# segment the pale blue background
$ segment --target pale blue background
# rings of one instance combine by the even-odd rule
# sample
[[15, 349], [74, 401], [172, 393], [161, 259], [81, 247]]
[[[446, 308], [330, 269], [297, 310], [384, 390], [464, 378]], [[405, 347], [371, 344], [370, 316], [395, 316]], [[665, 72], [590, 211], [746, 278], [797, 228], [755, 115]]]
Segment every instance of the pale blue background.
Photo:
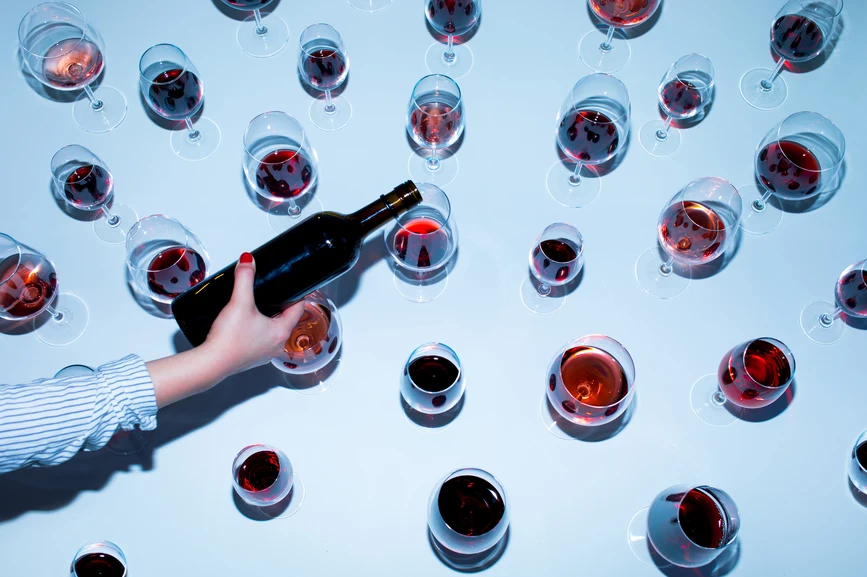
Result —
[[[666, 0], [656, 24], [633, 42], [633, 60], [618, 75], [631, 91], [633, 133], [657, 113], [656, 85], [671, 61], [690, 51], [705, 53], [717, 65], [717, 99], [707, 120], [684, 133], [684, 147], [671, 159], [651, 158], [632, 137], [621, 165], [604, 179], [601, 196], [584, 210], [563, 209], [545, 193], [545, 174], [555, 159], [554, 118], [568, 88], [589, 71], [577, 58], [578, 39], [593, 25], [583, 0], [487, 0], [481, 28], [469, 44], [477, 57], [472, 72], [461, 81], [468, 120], [457, 180], [448, 189], [461, 230], [460, 256], [446, 293], [432, 304], [414, 305], [396, 294], [379, 235], [367, 248], [357, 270], [328, 290], [339, 301], [345, 334], [342, 379], [330, 393], [310, 398], [281, 387], [278, 373], [265, 366], [159, 414], [160, 428], [143, 466], [107, 455], [87, 455], [61, 468], [0, 477], [0, 552], [4, 575], [64, 575], [75, 549], [89, 540], [112, 539], [127, 553], [132, 575], [449, 575], [427, 543], [425, 519], [428, 495], [440, 476], [463, 465], [485, 468], [501, 479], [511, 499], [512, 530], [508, 549], [489, 575], [659, 575], [633, 558], [625, 541], [630, 517], [669, 484], [706, 483], [726, 489], [738, 503], [743, 516], [740, 559], [732, 576], [861, 575], [867, 559], [863, 536], [867, 513], [847, 488], [845, 465], [852, 443], [867, 426], [864, 362], [867, 331], [849, 328], [837, 346], [823, 347], [806, 339], [797, 323], [801, 307], [812, 300], [831, 299], [835, 279], [846, 266], [867, 256], [863, 57], [867, 6], [851, 0], [843, 12], [843, 34], [823, 65], [806, 74], [784, 73], [791, 95], [780, 109], [764, 112], [750, 108], [738, 94], [738, 79], [747, 68], [772, 65], [767, 34], [779, 0]], [[125, 286], [123, 247], [100, 244], [87, 224], [64, 215], [50, 194], [49, 159], [60, 146], [79, 142], [103, 157], [115, 175], [117, 199], [146, 214], [167, 212], [200, 236], [218, 268], [272, 237], [264, 214], [246, 197], [241, 182], [242, 133], [249, 120], [264, 110], [282, 109], [300, 118], [321, 158], [320, 200], [327, 209], [351, 211], [408, 177], [404, 113], [412, 85], [425, 73], [424, 54], [431, 42], [419, 0], [399, 0], [378, 15], [359, 14], [343, 0], [281, 0], [275, 11], [291, 25], [292, 44], [274, 59], [257, 60], [242, 54], [235, 41], [236, 23], [210, 0], [77, 1], [107, 39], [105, 83], [122, 89], [130, 104], [127, 118], [116, 131], [102, 135], [84, 134], [72, 121], [70, 105], [41, 97], [18, 70], [16, 24], [33, 2], [3, 2], [0, 11], [3, 86], [2, 203], [0, 229], [45, 252], [56, 263], [62, 288], [82, 296], [90, 306], [90, 326], [78, 343], [55, 350], [32, 335], [0, 335], [1, 380], [22, 381], [50, 375], [69, 363], [99, 364], [134, 351], [148, 359], [175, 352], [176, 326], [142, 311]], [[754, 147], [774, 123], [799, 110], [817, 110], [840, 124], [848, 140], [846, 175], [841, 190], [818, 209], [786, 216], [776, 233], [744, 238], [730, 264], [674, 301], [654, 301], [634, 281], [634, 259], [654, 242], [656, 217], [668, 197], [694, 178], [714, 174], [739, 185], [751, 182]], [[572, 338], [597, 331], [624, 342], [637, 364], [637, 411], [620, 435], [600, 443], [561, 442], [546, 432], [537, 415], [546, 366], [556, 349]], [[769, 421], [713, 430], [694, 417], [688, 402], [689, 387], [737, 343], [764, 334], [787, 342], [798, 359], [797, 384], [793, 404]], [[173, 157], [167, 131], [148, 118], [139, 97], [137, 60], [148, 45], [176, 42], [198, 66], [206, 87], [205, 113], [222, 128], [222, 146], [205, 162], [189, 163]], [[398, 375], [414, 346], [437, 339], [456, 349], [464, 363], [468, 395], [462, 415], [445, 432], [428, 436], [408, 426], [398, 401]], [[310, 98], [295, 75], [295, 44], [303, 27], [323, 20], [335, 25], [346, 40], [352, 63], [347, 95], [356, 107], [352, 123], [341, 132], [314, 130], [307, 114]], [[307, 501], [292, 519], [262, 523], [243, 517], [234, 504], [229, 468], [237, 450], [254, 441], [275, 444], [289, 455], [307, 487]], [[586, 240], [584, 280], [557, 315], [537, 318], [517, 298], [533, 239], [544, 226], [558, 219], [578, 226]]]

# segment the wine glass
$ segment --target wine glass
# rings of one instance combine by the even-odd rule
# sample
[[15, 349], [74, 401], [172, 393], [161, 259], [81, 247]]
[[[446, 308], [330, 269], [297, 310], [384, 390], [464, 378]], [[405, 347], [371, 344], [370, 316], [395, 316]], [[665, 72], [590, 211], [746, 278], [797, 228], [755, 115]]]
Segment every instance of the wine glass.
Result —
[[332, 91], [338, 89], [345, 81], [349, 73], [350, 60], [341, 36], [331, 25], [321, 23], [312, 25], [305, 29], [301, 36], [298, 60], [298, 68], [301, 79], [315, 90], [324, 90], [324, 106], [320, 99], [315, 99], [311, 104], [309, 111], [310, 117], [316, 127], [325, 131], [337, 131], [346, 126], [352, 117], [352, 107], [350, 101], [342, 95], [332, 97]]
[[406, 121], [408, 134], [422, 149], [430, 149], [430, 155], [424, 158], [414, 151], [409, 160], [409, 172], [412, 179], [418, 182], [429, 182], [443, 188], [455, 180], [459, 168], [458, 160], [453, 154], [445, 158], [438, 158], [439, 151], [447, 149], [457, 143], [463, 133], [465, 122], [461, 90], [457, 83], [450, 77], [441, 75], [428, 75], [418, 81], [413, 90], [408, 109]]
[[458, 246], [458, 230], [448, 197], [443, 190], [429, 183], [421, 183], [417, 185], [422, 197], [421, 202], [389, 223], [383, 232], [386, 247], [394, 262], [394, 285], [404, 298], [416, 302], [429, 302], [440, 296], [446, 289], [448, 282], [448, 265], [455, 254]]
[[83, 90], [83, 94], [78, 98], [73, 106], [73, 117], [77, 125], [87, 132], [102, 133], [112, 130], [122, 122], [127, 113], [127, 103], [123, 94], [115, 88], [103, 85], [94, 90], [90, 86], [100, 75], [104, 67], [104, 41], [101, 34], [89, 23], [78, 8], [65, 2], [46, 2], [38, 5], [30, 10], [21, 21], [18, 28], [18, 39], [22, 57], [32, 75], [42, 83], [50, 88], [62, 91]]
[[[136, 424], [133, 429], [127, 430], [120, 428], [113, 435], [105, 446], [105, 449], [111, 453], [120, 456], [127, 456], [137, 453], [146, 447], [149, 443], [152, 437], [152, 432], [147, 430], [142, 429]], [[86, 377], [91, 377], [96, 371], [88, 366], [75, 364], [65, 367], [55, 374], [53, 378]]]
[[280, 52], [286, 45], [289, 39], [289, 31], [287, 23], [278, 16], [269, 13], [264, 19], [260, 11], [270, 5], [274, 0], [221, 0], [228, 6], [235, 9], [245, 11], [253, 10], [253, 15], [245, 19], [237, 29], [237, 41], [242, 51], [251, 56], [259, 58], [264, 58], [273, 56]]
[[129, 231], [126, 240], [126, 255], [132, 288], [139, 294], [147, 297], [159, 303], [170, 304], [173, 299], [208, 277], [209, 256], [200, 240], [177, 220], [166, 216], [157, 214], [146, 217], [138, 221]]
[[362, 12], [371, 13], [377, 12], [385, 9], [391, 4], [392, 0], [348, 0], [348, 3], [354, 8]]
[[846, 148], [845, 138], [839, 127], [827, 118], [815, 112], [798, 112], [786, 118], [765, 135], [755, 151], [755, 175], [761, 187], [751, 184], [740, 188], [740, 192], [749, 209], [743, 216], [740, 227], [753, 234], [763, 234], [773, 231], [782, 219], [782, 209], [769, 202], [771, 195], [786, 201], [800, 201], [809, 199], [831, 189], [842, 166]]
[[835, 291], [835, 299], [836, 305], [822, 301], [815, 301], [806, 306], [801, 313], [800, 322], [803, 331], [813, 341], [822, 344], [834, 344], [842, 338], [845, 324], [840, 317], [843, 314], [857, 318], [867, 318], [867, 259], [845, 269], [837, 281]]
[[787, 98], [788, 89], [785, 81], [780, 74], [787, 62], [804, 62], [818, 56], [823, 50], [835, 31], [843, 6], [843, 0], [788, 0], [777, 13], [770, 27], [770, 46], [779, 58], [775, 69], [759, 68], [750, 70], [743, 75], [740, 81], [740, 92], [746, 102], [755, 108], [762, 110], [769, 110], [779, 107]]
[[691, 266], [708, 264], [723, 255], [735, 242], [742, 211], [742, 201], [737, 189], [726, 180], [716, 177], [703, 177], [693, 181], [672, 197], [660, 215], [657, 227], [659, 244], [668, 258], [663, 259], [657, 246], [646, 251], [638, 258], [635, 267], [636, 278], [643, 289], [652, 296], [662, 299], [675, 298], [686, 290], [691, 280]]
[[246, 447], [237, 454], [232, 465], [232, 478], [235, 491], [244, 502], [256, 508], [259, 512], [272, 519], [289, 517], [297, 513], [304, 501], [305, 491], [303, 483], [294, 471], [292, 464], [286, 455], [278, 449], [264, 444], [255, 444]]
[[630, 116], [630, 100], [626, 87], [615, 77], [605, 74], [593, 74], [581, 78], [569, 92], [557, 116], [556, 138], [558, 146], [568, 159], [577, 164], [571, 171], [560, 160], [552, 166], [547, 175], [547, 190], [556, 202], [568, 207], [579, 208], [587, 205], [595, 199], [601, 188], [600, 178], [584, 179], [579, 176], [583, 168], [602, 164], [610, 160], [621, 151], [627, 142]]
[[502, 485], [494, 476], [484, 470], [473, 468], [463, 468], [448, 474], [437, 484], [430, 497], [428, 511], [428, 526], [432, 543], [440, 559], [450, 566], [464, 570], [476, 569], [485, 566], [497, 557], [504, 545], [510, 519], [509, 501]]
[[141, 93], [148, 105], [158, 116], [173, 122], [184, 122], [187, 131], [173, 130], [170, 137], [170, 144], [174, 153], [182, 159], [193, 161], [203, 160], [213, 154], [219, 146], [221, 139], [221, 131], [215, 122], [205, 117], [199, 117], [194, 126], [192, 118], [200, 111], [203, 104], [204, 88], [197, 68], [181, 49], [171, 44], [157, 44], [146, 50], [141, 57], [139, 64]]
[[649, 121], [640, 130], [639, 140], [643, 148], [653, 156], [666, 157], [675, 153], [680, 148], [682, 137], [678, 130], [670, 131], [673, 120], [683, 121], [694, 118], [703, 113], [713, 97], [714, 89], [714, 70], [712, 62], [703, 55], [693, 53], [682, 57], [673, 64], [664, 76], [658, 88], [659, 105], [665, 116], [665, 122], [658, 119]]
[[[594, 71], [612, 73], [621, 69], [630, 61], [631, 48], [624, 30], [641, 24], [653, 16], [660, 4], [660, 0], [646, 0], [638, 2], [634, 0], [588, 0], [590, 9], [608, 28], [606, 37], [600, 36], [600, 31], [595, 28], [584, 36], [579, 43], [579, 54], [582, 62]], [[620, 30], [618, 42], [613, 42], [616, 30]]]
[[119, 546], [109, 541], [101, 541], [84, 545], [76, 552], [70, 567], [70, 577], [91, 577], [95, 576], [106, 577], [127, 577], [127, 560]]
[[[6, 234], [0, 232], [0, 318], [17, 324], [33, 318], [36, 336], [48, 345], [63, 346], [73, 343], [83, 334], [87, 326], [89, 317], [88, 309], [83, 300], [72, 294], [58, 292], [58, 281], [55, 266], [41, 253]], [[36, 320], [40, 314], [47, 311], [50, 317], [41, 324]]]
[[[635, 393], [635, 367], [631, 355], [618, 341], [603, 335], [588, 335], [573, 340], [562, 347], [550, 362], [546, 378], [546, 394], [540, 405], [540, 415], [548, 431], [562, 439], [575, 439], [569, 432], [574, 424], [581, 427], [594, 427], [609, 423], [622, 415], [633, 401]], [[554, 408], [555, 414], [551, 413], [550, 408]]]
[[690, 395], [691, 405], [696, 415], [706, 424], [716, 427], [724, 427], [732, 424], [747, 411], [766, 407], [783, 396], [794, 378], [796, 365], [794, 356], [789, 348], [778, 339], [763, 337], [741, 343], [725, 354], [716, 373], [703, 376], [694, 383]]
[[853, 486], [861, 492], [867, 494], [867, 431], [858, 438], [853, 448], [849, 462], [849, 478]]
[[113, 203], [112, 208], [107, 207], [114, 197], [113, 177], [106, 163], [88, 149], [79, 145], [68, 145], [56, 152], [50, 163], [56, 193], [72, 208], [84, 211], [99, 211], [104, 218], [98, 218], [93, 221], [94, 232], [99, 239], [108, 244], [122, 244], [125, 240], [127, 231], [138, 219], [136, 212], [127, 205]]
[[[405, 404], [420, 417], [422, 426], [429, 425], [435, 427], [435, 417], [446, 414], [457, 407], [464, 395], [465, 387], [460, 359], [453, 349], [441, 343], [431, 342], [417, 347], [412, 353], [405, 364], [400, 385], [400, 393]], [[413, 418], [410, 422], [417, 422], [419, 418]]]
[[297, 391], [306, 394], [317, 394], [327, 391], [335, 385], [340, 375], [340, 361], [335, 359], [339, 352], [343, 337], [340, 317], [334, 303], [319, 291], [314, 291], [303, 298], [303, 314], [285, 342], [283, 353], [271, 361], [275, 367], [287, 374], [287, 384]]
[[560, 309], [565, 301], [565, 294], [559, 291], [563, 286], [573, 281], [581, 271], [584, 263], [583, 252], [583, 237], [577, 229], [565, 223], [554, 223], [545, 228], [537, 238], [529, 254], [529, 266], [532, 277], [528, 277], [521, 285], [520, 293], [522, 302], [529, 310], [538, 314], [550, 314]]
[[474, 59], [472, 51], [463, 43], [454, 44], [455, 36], [465, 36], [477, 25], [481, 17], [482, 7], [482, 0], [424, 0], [425, 16], [430, 27], [439, 35], [447, 37], [447, 45], [444, 51], [441, 42], [434, 42], [427, 51], [425, 58], [427, 68], [433, 74], [443, 74], [455, 79], [461, 78], [470, 72]]

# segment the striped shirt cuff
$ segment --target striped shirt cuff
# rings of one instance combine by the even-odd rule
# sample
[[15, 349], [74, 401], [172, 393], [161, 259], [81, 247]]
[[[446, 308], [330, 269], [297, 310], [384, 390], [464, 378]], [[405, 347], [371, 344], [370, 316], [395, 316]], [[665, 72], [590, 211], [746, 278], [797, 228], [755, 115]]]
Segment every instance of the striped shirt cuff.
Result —
[[112, 409], [122, 429], [127, 430], [133, 429], [137, 425], [144, 430], [154, 430], [157, 424], [156, 415], [158, 409], [153, 384], [149, 373], [143, 360], [137, 355], [132, 354], [121, 359], [101, 365], [97, 370], [97, 375], [102, 389], [110, 391]]

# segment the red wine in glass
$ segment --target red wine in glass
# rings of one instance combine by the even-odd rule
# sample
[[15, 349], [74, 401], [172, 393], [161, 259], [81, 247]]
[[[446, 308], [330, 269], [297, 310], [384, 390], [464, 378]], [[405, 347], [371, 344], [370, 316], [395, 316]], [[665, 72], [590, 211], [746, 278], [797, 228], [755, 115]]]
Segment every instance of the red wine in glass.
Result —
[[855, 450], [856, 458], [861, 467], [867, 472], [867, 442], [862, 442]]
[[49, 48], [44, 56], [42, 68], [44, 78], [53, 86], [62, 90], [70, 90], [80, 88], [90, 84], [101, 72], [104, 66], [104, 58], [99, 48], [91, 42], [82, 38], [71, 38], [60, 41]]
[[419, 217], [408, 220], [395, 234], [394, 243], [395, 253], [401, 261], [412, 267], [419, 268], [427, 268], [440, 264], [449, 252], [450, 244], [449, 234], [441, 223], [431, 218]]
[[575, 110], [565, 115], [561, 121], [559, 127], [558, 137], [560, 145], [569, 156], [583, 162], [603, 162], [612, 156], [617, 150], [619, 142], [619, 134], [616, 126], [608, 116], [598, 111], [586, 109]]
[[824, 34], [820, 26], [809, 18], [799, 15], [784, 15], [775, 21], [771, 31], [772, 43], [775, 50], [784, 60], [800, 61], [815, 57], [822, 49], [825, 41]]
[[272, 151], [261, 160], [256, 171], [256, 184], [262, 190], [273, 196], [281, 198], [296, 198], [307, 192], [313, 177], [314, 166], [300, 150], [283, 148]]
[[112, 555], [105, 553], [90, 553], [78, 558], [74, 563], [74, 569], [75, 577], [123, 577], [126, 573], [126, 567], [124, 563]]
[[[410, 362], [408, 369], [408, 374], [413, 383], [422, 390], [429, 393], [437, 393], [445, 391], [458, 381], [460, 374], [459, 368], [450, 360], [438, 355], [425, 355], [417, 358]], [[442, 397], [443, 403], [446, 397]]]
[[153, 108], [162, 117], [172, 120], [182, 120], [191, 116], [198, 110], [203, 98], [203, 85], [194, 72], [180, 68], [173, 68], [165, 69], [165, 65], [158, 63], [151, 67], [144, 73], [146, 78], [152, 79], [148, 89], [148, 97]]
[[680, 260], [697, 263], [708, 261], [717, 257], [721, 248], [725, 246], [727, 231], [724, 221], [712, 208], [703, 203], [690, 201], [672, 203], [661, 215], [659, 223], [659, 234], [666, 251], [674, 257]]
[[[577, 346], [566, 351], [561, 358], [560, 373], [565, 389], [574, 400], [592, 407], [608, 407], [614, 405], [626, 397], [628, 390], [628, 380], [620, 363], [614, 356], [599, 348], [588, 346]], [[574, 401], [565, 400], [562, 407], [569, 413], [576, 414], [579, 410]]]
[[284, 351], [289, 357], [290, 361], [284, 363], [288, 369], [296, 369], [300, 366], [318, 361], [317, 357], [327, 350], [330, 355], [337, 349], [337, 336], [329, 340], [328, 334], [332, 319], [331, 313], [326, 306], [313, 302], [305, 301], [301, 318], [291, 332], [284, 346]]
[[471, 475], [461, 475], [447, 480], [440, 488], [437, 504], [440, 515], [448, 527], [459, 534], [470, 537], [482, 535], [494, 529], [503, 518], [505, 511], [505, 501], [497, 489], [487, 480]]
[[656, 10], [659, 0], [590, 0], [589, 4], [594, 13], [602, 20], [610, 25], [620, 27], [627, 27], [636, 25], [648, 19]]
[[682, 530], [693, 543], [707, 549], [716, 549], [726, 545], [725, 540], [728, 533], [727, 522], [727, 517], [716, 499], [707, 492], [698, 487], [689, 491], [680, 502], [677, 519]]
[[204, 258], [197, 252], [189, 248], [179, 247], [172, 247], [159, 252], [152, 260], [148, 267], [147, 278], [148, 287], [154, 294], [170, 298], [175, 298], [186, 290], [202, 281], [206, 275], [206, 264]]
[[57, 290], [57, 276], [54, 267], [48, 260], [41, 256], [27, 253], [7, 257], [0, 262], [0, 280], [6, 279], [0, 285], [0, 309], [6, 315], [13, 318], [25, 318], [33, 316], [46, 308], [52, 301]]
[[249, 456], [237, 470], [238, 484], [244, 489], [251, 492], [257, 492], [266, 490], [274, 484], [278, 477], [280, 472], [280, 464], [279, 457], [276, 452], [267, 450], [256, 452]]
[[444, 94], [435, 97], [437, 101], [419, 102], [411, 113], [410, 120], [410, 126], [417, 140], [427, 145], [447, 146], [453, 143], [461, 125], [461, 113], [457, 106], [457, 99]]
[[533, 267], [539, 280], [549, 284], [562, 284], [570, 279], [572, 269], [577, 263], [573, 262], [578, 258], [579, 249], [573, 242], [567, 239], [548, 239], [542, 241], [533, 251]]
[[332, 90], [338, 87], [344, 80], [348, 72], [346, 64], [346, 59], [342, 52], [332, 47], [315, 47], [311, 49], [305, 49], [306, 56], [302, 62], [303, 74], [314, 87], [323, 90]]
[[688, 81], [676, 79], [665, 84], [660, 93], [660, 99], [664, 109], [671, 115], [679, 117], [688, 117], [701, 107], [702, 103], [702, 92], [694, 85]]
[[467, 34], [479, 19], [479, 9], [477, 3], [472, 0], [429, 0], [427, 8], [427, 18], [433, 28], [439, 32], [450, 36]]
[[85, 209], [100, 205], [105, 202], [112, 189], [112, 177], [108, 170], [99, 165], [85, 164], [72, 171], [66, 178], [63, 188], [64, 195], [74, 206]]
[[783, 394], [793, 375], [793, 369], [785, 352], [769, 340], [757, 339], [750, 342], [746, 347], [738, 346], [728, 353], [719, 366], [719, 377], [720, 389], [731, 402], [740, 407], [754, 409], [769, 405]]
[[856, 269], [843, 274], [837, 283], [836, 294], [838, 305], [846, 311], [853, 315], [861, 317], [867, 316], [867, 269], [856, 268]]
[[764, 186], [770, 191], [782, 198], [792, 200], [800, 200], [818, 193], [821, 189], [821, 166], [816, 156], [806, 147], [796, 142], [789, 140], [780, 140], [768, 144], [758, 155], [756, 165], [757, 175]]

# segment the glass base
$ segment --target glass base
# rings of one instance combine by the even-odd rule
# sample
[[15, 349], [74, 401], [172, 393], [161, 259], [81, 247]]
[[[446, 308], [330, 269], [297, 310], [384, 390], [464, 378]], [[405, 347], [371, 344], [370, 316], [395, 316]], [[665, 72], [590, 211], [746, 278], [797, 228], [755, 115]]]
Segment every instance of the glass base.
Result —
[[832, 320], [831, 325], [823, 325], [820, 320], [823, 315], [831, 317], [836, 313], [837, 309], [833, 304], [821, 301], [815, 301], [806, 306], [803, 310], [800, 317], [800, 324], [802, 329], [808, 338], [817, 343], [822, 344], [833, 344], [839, 341], [843, 336], [845, 328], [845, 324], [839, 317]]
[[246, 54], [258, 58], [264, 58], [276, 55], [287, 45], [289, 38], [289, 29], [287, 23], [281, 18], [272, 14], [262, 16], [262, 24], [268, 29], [265, 34], [257, 34], [257, 25], [254, 14], [250, 16], [242, 22], [237, 31], [237, 41], [240, 47]]
[[93, 222], [93, 228], [96, 235], [101, 241], [107, 244], [121, 244], [125, 243], [127, 233], [132, 226], [138, 221], [138, 216], [134, 209], [126, 205], [120, 204], [114, 204], [109, 211], [118, 218], [114, 225], [110, 224], [108, 219], [104, 215]]
[[371, 13], [377, 12], [383, 10], [391, 5], [392, 0], [347, 0], [351, 7], [362, 12]]
[[326, 109], [325, 99], [324, 95], [314, 100], [309, 109], [309, 115], [314, 125], [321, 130], [330, 132], [337, 131], [345, 127], [350, 121], [352, 117], [352, 106], [350, 101], [346, 98], [342, 96], [332, 96], [332, 102], [335, 107], [334, 111], [329, 113]]
[[628, 526], [627, 533], [627, 541], [630, 549], [635, 557], [644, 564], [653, 567], [657, 567], [652, 552], [652, 545], [647, 535], [649, 507], [645, 507], [637, 512], [632, 518]]
[[720, 390], [718, 378], [714, 373], [702, 377], [695, 382], [690, 393], [690, 402], [693, 411], [700, 420], [709, 426], [718, 427], [728, 427], [737, 421], [742, 409], [736, 408], [734, 414], [726, 407], [731, 405]]
[[126, 430], [120, 429], [114, 434], [105, 447], [107, 451], [115, 455], [122, 456], [128, 456], [139, 452], [148, 446], [152, 437], [152, 432], [143, 430], [137, 426], [131, 430]]
[[305, 486], [301, 478], [296, 475], [293, 481], [293, 487], [288, 496], [278, 503], [265, 507], [256, 507], [264, 516], [272, 520], [289, 518], [297, 513], [303, 504], [306, 494]]
[[[767, 201], [762, 201], [763, 195], [767, 192], [762, 188], [752, 184], [737, 188], [742, 199], [743, 207], [743, 213], [739, 224], [741, 229], [749, 233], [758, 235], [770, 233], [778, 227], [783, 217], [783, 212], [775, 197], [771, 196]], [[762, 210], [757, 210], [753, 204], [760, 201], [764, 202]]]
[[173, 151], [180, 158], [190, 161], [200, 161], [212, 155], [219, 147], [221, 140], [221, 132], [219, 126], [213, 121], [205, 117], [201, 117], [194, 123], [194, 127], [199, 133], [199, 138], [194, 141], [189, 138], [189, 132], [185, 129], [172, 131], [170, 137], [170, 144]]
[[307, 395], [317, 395], [326, 392], [335, 386], [339, 380], [342, 369], [342, 365], [340, 357], [334, 360], [324, 367], [316, 371], [305, 374], [290, 373], [284, 370], [282, 366], [273, 361], [274, 366], [284, 372], [284, 379], [288, 387], [299, 393]]
[[73, 343], [85, 332], [89, 319], [89, 314], [87, 306], [81, 298], [69, 293], [59, 293], [52, 306], [56, 312], [63, 315], [61, 320], [56, 320], [46, 311], [43, 315], [48, 314], [49, 318], [40, 325], [36, 324], [42, 315], [37, 316], [34, 320], [36, 328], [35, 333], [42, 342], [52, 346], [64, 346]]
[[[666, 263], [660, 257], [660, 252], [658, 248], [653, 248], [644, 252], [637, 260], [635, 266], [635, 275], [638, 282], [644, 291], [655, 298], [664, 299], [674, 298], [684, 293], [687, 289], [691, 281], [690, 269], [686, 267], [679, 267], [677, 271], [673, 270], [667, 275], [663, 274], [659, 268]], [[671, 267], [678, 267], [675, 262]]]
[[740, 92], [744, 100], [753, 107], [762, 110], [769, 110], [777, 108], [786, 101], [788, 91], [786, 82], [778, 72], [772, 83], [772, 88], [768, 90], [763, 89], [762, 84], [771, 74], [774, 70], [763, 68], [751, 69], [743, 75], [740, 81]]
[[626, 66], [631, 56], [631, 47], [624, 32], [618, 29], [615, 33], [610, 50], [606, 51], [602, 50], [601, 45], [606, 41], [607, 28], [604, 32], [595, 28], [583, 36], [579, 44], [579, 56], [582, 62], [592, 70], [596, 72], [612, 73], [620, 70]]
[[639, 140], [641, 145], [644, 150], [653, 156], [658, 157], [667, 157], [672, 155], [679, 150], [682, 142], [682, 137], [679, 130], [673, 128], [669, 128], [664, 139], [658, 138], [658, 132], [665, 130], [665, 122], [661, 120], [651, 120], [643, 125], [639, 134]]
[[534, 313], [541, 315], [551, 314], [557, 311], [563, 306], [565, 299], [563, 294], [562, 287], [551, 287], [551, 292], [547, 295], [540, 294], [537, 288], [539, 285], [538, 281], [528, 277], [522, 284], [519, 291], [522, 302], [527, 309]]
[[452, 183], [455, 179], [459, 170], [459, 164], [458, 160], [455, 156], [451, 156], [444, 158], [440, 158], [438, 168], [434, 171], [430, 170], [427, 163], [427, 156], [418, 154], [422, 150], [411, 154], [408, 163], [408, 168], [411, 179], [417, 183], [429, 183], [437, 186], [443, 188]]
[[74, 122], [82, 129], [91, 133], [104, 133], [112, 130], [122, 123], [127, 113], [127, 102], [125, 96], [118, 89], [108, 86], [101, 86], [93, 91], [95, 96], [104, 104], [100, 110], [95, 110], [84, 91], [75, 102], [72, 110]]
[[446, 61], [445, 54], [447, 50], [447, 45], [439, 42], [435, 42], [429, 48], [425, 56], [425, 61], [427, 69], [433, 74], [440, 74], [448, 76], [454, 80], [460, 79], [468, 74], [472, 68], [474, 63], [473, 51], [465, 44], [454, 44], [452, 49], [455, 55], [454, 59], [450, 61]]
[[394, 285], [400, 295], [410, 301], [418, 303], [426, 303], [435, 300], [444, 293], [448, 285], [448, 272], [443, 268], [433, 273], [424, 273], [418, 274], [400, 269], [395, 270], [393, 276]]
[[268, 211], [267, 218], [270, 227], [275, 233], [279, 234], [291, 228], [313, 214], [324, 210], [321, 203], [315, 195], [309, 195], [305, 198], [302, 198], [296, 201], [296, 206], [301, 210], [296, 214], [292, 214], [287, 203], [280, 204]]
[[[581, 177], [578, 184], [573, 184], [570, 179], [575, 169], [569, 169], [562, 162], [558, 162], [549, 169], [546, 180], [547, 189], [551, 197], [561, 205], [572, 208], [581, 208], [590, 204], [598, 195], [601, 190], [601, 179], [597, 177], [591, 178]], [[587, 173], [586, 168], [582, 168], [581, 174]]]
[[499, 542], [490, 549], [481, 553], [468, 555], [454, 552], [444, 547], [429, 531], [429, 538], [431, 543], [438, 558], [447, 566], [459, 572], [466, 573], [470, 573], [477, 572], [486, 568], [497, 560], [502, 553], [507, 541], [506, 537], [502, 538]]

